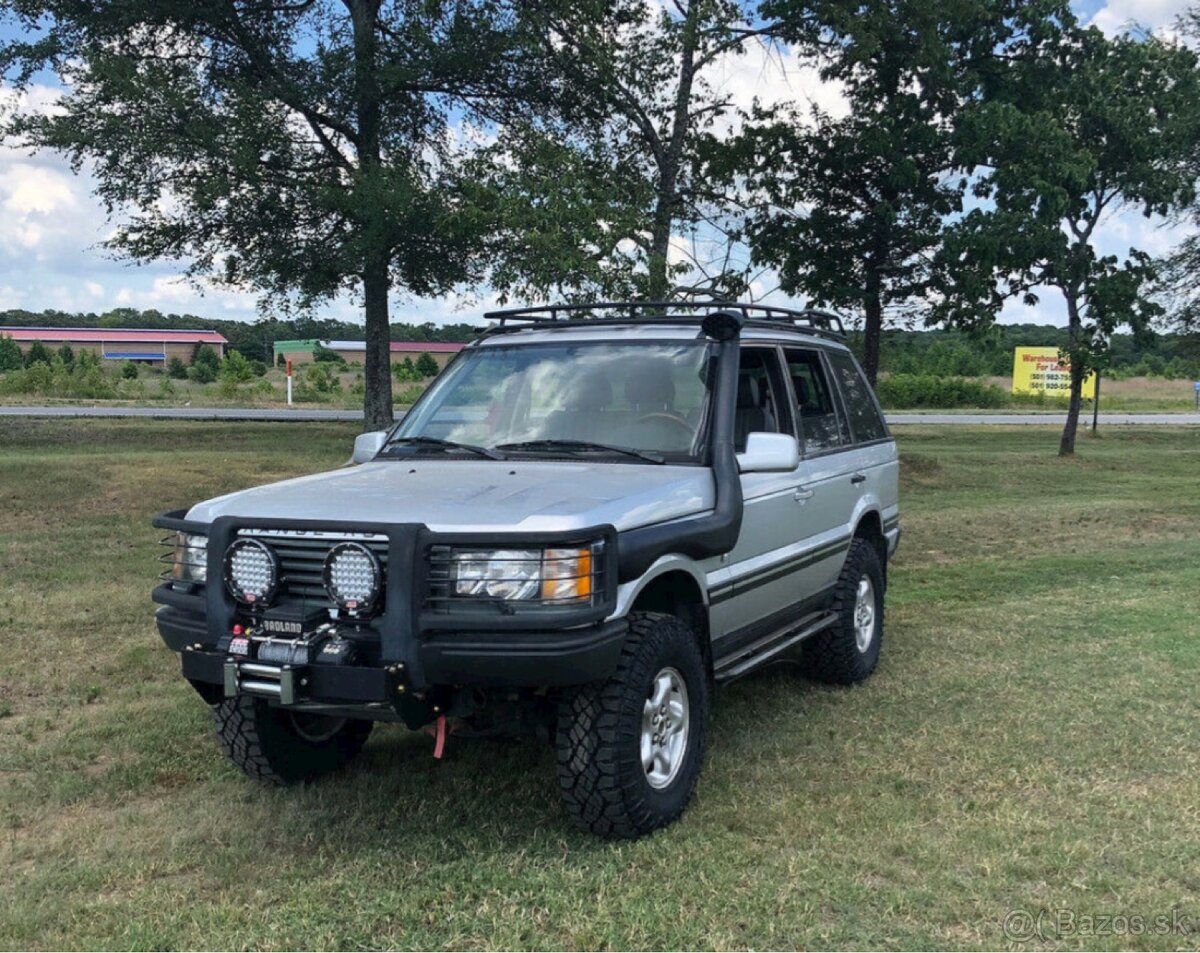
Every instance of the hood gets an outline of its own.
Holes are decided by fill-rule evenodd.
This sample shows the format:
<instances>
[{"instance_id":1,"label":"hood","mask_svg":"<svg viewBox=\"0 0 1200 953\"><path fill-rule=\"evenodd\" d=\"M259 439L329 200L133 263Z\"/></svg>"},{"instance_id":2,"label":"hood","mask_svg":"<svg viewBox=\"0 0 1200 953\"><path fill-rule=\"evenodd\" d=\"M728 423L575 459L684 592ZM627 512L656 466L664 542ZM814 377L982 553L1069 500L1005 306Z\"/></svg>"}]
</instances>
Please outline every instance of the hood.
<instances>
[{"instance_id":1,"label":"hood","mask_svg":"<svg viewBox=\"0 0 1200 953\"><path fill-rule=\"evenodd\" d=\"M613 464L614 463L408 459L374 462L274 483L222 496L193 506L187 518L207 523L222 517L392 523L421 523L439 532L572 530L606 523L623 530L691 515L713 508L715 493L710 469L698 467Z\"/></svg>"}]
</instances>

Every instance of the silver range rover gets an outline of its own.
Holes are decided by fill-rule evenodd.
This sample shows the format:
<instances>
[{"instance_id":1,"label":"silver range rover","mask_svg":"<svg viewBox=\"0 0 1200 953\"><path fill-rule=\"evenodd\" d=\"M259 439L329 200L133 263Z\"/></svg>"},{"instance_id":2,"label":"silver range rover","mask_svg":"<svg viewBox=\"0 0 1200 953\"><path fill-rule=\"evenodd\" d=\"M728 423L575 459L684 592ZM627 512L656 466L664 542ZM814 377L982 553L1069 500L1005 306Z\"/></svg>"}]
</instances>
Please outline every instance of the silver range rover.
<instances>
[{"instance_id":1,"label":"silver range rover","mask_svg":"<svg viewBox=\"0 0 1200 953\"><path fill-rule=\"evenodd\" d=\"M231 761L254 778L280 783L312 778L340 767L361 749L375 720L434 727L439 753L449 724L481 731L530 730L552 739L563 800L576 821L602 837L637 837L670 823L684 811L700 775L713 688L790 651L816 680L849 684L869 677L880 658L888 561L899 541L897 450L872 392L844 341L835 315L738 304L665 305L626 303L496 312L487 331L446 368L397 427L356 439L352 466L254 488L158 516L154 525L170 531L165 578L153 595L160 636L182 659L183 675L212 708L218 740Z\"/></svg>"}]
</instances>

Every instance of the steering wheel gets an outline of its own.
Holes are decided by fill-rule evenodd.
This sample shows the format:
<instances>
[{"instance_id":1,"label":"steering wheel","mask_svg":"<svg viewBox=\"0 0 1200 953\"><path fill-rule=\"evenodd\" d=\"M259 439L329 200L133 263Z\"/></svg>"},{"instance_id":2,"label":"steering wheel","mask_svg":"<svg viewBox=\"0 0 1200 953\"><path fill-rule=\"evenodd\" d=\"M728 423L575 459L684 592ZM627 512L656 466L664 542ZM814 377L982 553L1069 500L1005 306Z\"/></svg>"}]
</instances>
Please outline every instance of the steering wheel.
<instances>
[{"instance_id":1,"label":"steering wheel","mask_svg":"<svg viewBox=\"0 0 1200 953\"><path fill-rule=\"evenodd\" d=\"M664 420L676 425L686 432L690 438L694 433L692 425L680 416L674 413L663 411L659 411L646 414L636 419L635 425L640 425L646 422L657 420Z\"/></svg>"}]
</instances>

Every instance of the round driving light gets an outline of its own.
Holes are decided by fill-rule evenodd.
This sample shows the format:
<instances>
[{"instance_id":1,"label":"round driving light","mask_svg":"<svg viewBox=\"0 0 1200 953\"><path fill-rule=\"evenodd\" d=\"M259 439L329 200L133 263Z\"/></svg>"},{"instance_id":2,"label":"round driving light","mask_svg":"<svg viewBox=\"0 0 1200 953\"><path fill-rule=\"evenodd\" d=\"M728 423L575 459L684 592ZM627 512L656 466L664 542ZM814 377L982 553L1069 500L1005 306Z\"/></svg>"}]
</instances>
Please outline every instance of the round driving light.
<instances>
[{"instance_id":1,"label":"round driving light","mask_svg":"<svg viewBox=\"0 0 1200 953\"><path fill-rule=\"evenodd\" d=\"M252 539L239 539L230 544L226 551L224 561L224 575L226 586L233 597L240 602L250 605L268 604L275 593L279 578L279 564L274 552L263 543Z\"/></svg>"},{"instance_id":2,"label":"round driving light","mask_svg":"<svg viewBox=\"0 0 1200 953\"><path fill-rule=\"evenodd\" d=\"M370 548L359 543L347 542L336 545L329 552L324 563L323 580L325 588L332 601L342 609L355 614L361 614L373 608L381 594L382 574L378 557Z\"/></svg>"}]
</instances>

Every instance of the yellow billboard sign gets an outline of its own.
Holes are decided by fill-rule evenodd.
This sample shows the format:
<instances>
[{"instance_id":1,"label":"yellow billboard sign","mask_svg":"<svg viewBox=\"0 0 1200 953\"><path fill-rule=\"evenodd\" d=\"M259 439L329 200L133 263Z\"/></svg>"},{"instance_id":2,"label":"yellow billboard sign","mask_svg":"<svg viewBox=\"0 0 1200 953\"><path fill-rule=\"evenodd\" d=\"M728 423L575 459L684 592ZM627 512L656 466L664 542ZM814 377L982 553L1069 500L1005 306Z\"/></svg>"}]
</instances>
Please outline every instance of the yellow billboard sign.
<instances>
[{"instance_id":1,"label":"yellow billboard sign","mask_svg":"<svg viewBox=\"0 0 1200 953\"><path fill-rule=\"evenodd\" d=\"M1060 362L1059 349L1052 347L1016 347L1014 353L1012 392L1016 394L1044 394L1050 396L1070 397L1071 365ZM1095 399L1096 378L1094 372L1083 381L1082 396L1088 399Z\"/></svg>"}]
</instances>

